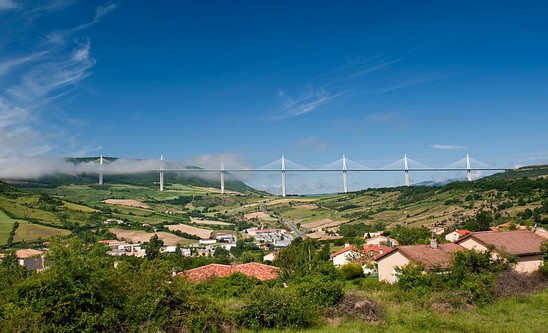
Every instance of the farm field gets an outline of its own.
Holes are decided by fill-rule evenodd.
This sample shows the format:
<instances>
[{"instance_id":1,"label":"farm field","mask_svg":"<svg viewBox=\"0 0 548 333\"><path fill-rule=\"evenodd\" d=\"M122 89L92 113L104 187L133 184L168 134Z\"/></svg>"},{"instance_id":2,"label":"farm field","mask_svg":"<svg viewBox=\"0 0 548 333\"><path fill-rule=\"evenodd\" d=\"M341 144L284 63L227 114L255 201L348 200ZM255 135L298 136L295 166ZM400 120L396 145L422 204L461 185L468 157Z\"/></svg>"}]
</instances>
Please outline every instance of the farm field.
<instances>
[{"instance_id":1,"label":"farm field","mask_svg":"<svg viewBox=\"0 0 548 333\"><path fill-rule=\"evenodd\" d=\"M213 231L212 229L208 229L191 226L183 224L179 224L177 225L166 225L165 227L169 229L170 230L176 230L189 234L194 235L203 239L209 239Z\"/></svg>"},{"instance_id":2,"label":"farm field","mask_svg":"<svg viewBox=\"0 0 548 333\"><path fill-rule=\"evenodd\" d=\"M185 239L167 232L162 232L150 233L145 231L139 230L129 230L113 228L110 228L109 231L116 235L117 239L123 239L131 243L144 243L149 241L151 237L155 234L163 241L166 246L174 246L179 244L184 245L188 245L196 242L195 240L191 240Z\"/></svg>"},{"instance_id":3,"label":"farm field","mask_svg":"<svg viewBox=\"0 0 548 333\"><path fill-rule=\"evenodd\" d=\"M16 231L13 240L15 242L33 241L40 240L45 240L51 237L56 236L64 236L70 234L70 231L64 229L60 229L36 224L32 224L27 222L20 222L19 226Z\"/></svg>"},{"instance_id":4,"label":"farm field","mask_svg":"<svg viewBox=\"0 0 548 333\"><path fill-rule=\"evenodd\" d=\"M0 210L0 246L2 245L6 245L8 240L9 235L13 227L14 222L17 221L12 219L6 215L4 211Z\"/></svg>"}]
</instances>

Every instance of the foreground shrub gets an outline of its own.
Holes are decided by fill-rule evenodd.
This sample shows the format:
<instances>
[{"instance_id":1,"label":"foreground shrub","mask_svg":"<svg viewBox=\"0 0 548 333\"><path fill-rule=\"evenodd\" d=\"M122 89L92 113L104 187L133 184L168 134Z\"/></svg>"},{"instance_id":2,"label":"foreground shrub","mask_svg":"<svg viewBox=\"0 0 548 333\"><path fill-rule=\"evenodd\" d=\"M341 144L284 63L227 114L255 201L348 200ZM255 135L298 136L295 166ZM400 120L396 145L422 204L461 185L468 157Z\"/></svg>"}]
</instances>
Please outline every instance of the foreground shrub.
<instances>
[{"instance_id":1,"label":"foreground shrub","mask_svg":"<svg viewBox=\"0 0 548 333\"><path fill-rule=\"evenodd\" d=\"M248 299L246 303L236 315L236 322L243 327L249 328L255 331L262 328L287 328L300 329L310 327L319 322L320 315L318 307L304 299L306 298L298 297L292 290L277 288L270 288L263 286L258 286Z\"/></svg>"},{"instance_id":2,"label":"foreground shrub","mask_svg":"<svg viewBox=\"0 0 548 333\"><path fill-rule=\"evenodd\" d=\"M326 276L314 275L298 279L296 279L291 285L290 289L295 291L298 296L306 300L310 303L318 306L329 307L339 302L343 296L343 281L333 280Z\"/></svg>"},{"instance_id":3,"label":"foreground shrub","mask_svg":"<svg viewBox=\"0 0 548 333\"><path fill-rule=\"evenodd\" d=\"M350 280L362 277L364 277L363 269L361 265L357 263L351 262L344 265L340 268L341 273L345 276L346 279Z\"/></svg>"}]
</instances>

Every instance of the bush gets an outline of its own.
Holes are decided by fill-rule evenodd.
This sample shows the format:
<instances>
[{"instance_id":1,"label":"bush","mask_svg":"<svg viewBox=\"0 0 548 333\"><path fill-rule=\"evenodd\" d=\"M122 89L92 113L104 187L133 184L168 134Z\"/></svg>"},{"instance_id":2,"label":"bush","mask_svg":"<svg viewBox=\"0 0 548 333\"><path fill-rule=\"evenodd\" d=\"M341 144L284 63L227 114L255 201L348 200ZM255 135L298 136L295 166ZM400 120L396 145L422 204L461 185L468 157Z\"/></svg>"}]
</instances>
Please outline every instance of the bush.
<instances>
[{"instance_id":1,"label":"bush","mask_svg":"<svg viewBox=\"0 0 548 333\"><path fill-rule=\"evenodd\" d=\"M361 265L357 263L350 262L350 263L344 265L340 268L341 272L345 277L346 279L350 280L362 277L364 277L364 274L363 269Z\"/></svg>"},{"instance_id":2,"label":"bush","mask_svg":"<svg viewBox=\"0 0 548 333\"><path fill-rule=\"evenodd\" d=\"M290 288L295 291L298 296L308 300L309 303L319 306L330 306L336 304L343 296L343 283L339 281L335 281L326 276L308 276L301 279L294 281Z\"/></svg>"},{"instance_id":3,"label":"bush","mask_svg":"<svg viewBox=\"0 0 548 333\"><path fill-rule=\"evenodd\" d=\"M318 322L320 316L319 309L303 298L299 297L288 289L269 288L262 286L258 286L251 294L246 303L236 315L236 322L242 326L256 331L263 328L286 328L301 329L313 326Z\"/></svg>"}]
</instances>

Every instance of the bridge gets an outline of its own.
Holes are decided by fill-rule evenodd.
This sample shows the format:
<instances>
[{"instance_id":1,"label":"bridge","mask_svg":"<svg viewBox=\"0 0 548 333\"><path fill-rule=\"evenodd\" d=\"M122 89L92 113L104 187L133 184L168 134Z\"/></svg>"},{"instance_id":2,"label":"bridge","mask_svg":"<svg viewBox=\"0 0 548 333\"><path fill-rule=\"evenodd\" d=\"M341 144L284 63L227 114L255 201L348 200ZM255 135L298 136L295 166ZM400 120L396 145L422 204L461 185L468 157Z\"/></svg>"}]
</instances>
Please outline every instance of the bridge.
<instances>
[{"instance_id":1,"label":"bridge","mask_svg":"<svg viewBox=\"0 0 548 333\"><path fill-rule=\"evenodd\" d=\"M282 155L281 158L262 167L258 168L226 168L222 162L219 168L166 168L165 165L166 160L161 155L158 168L145 171L159 171L159 190L164 192L164 172L171 172L204 173L216 173L220 174L220 190L221 194L225 194L225 175L227 172L236 174L239 173L280 173L281 177L281 188L283 197L287 196L287 173L307 173L314 172L318 173L327 172L340 172L342 176L342 193L348 193L348 173L402 172L404 177L404 182L405 186L411 186L410 177L410 172L467 172L467 181L473 181L472 172L477 171L505 171L512 170L508 168L492 167L480 161L472 159L467 153L465 158L450 164L444 167L430 167L419 162L413 160L404 155L404 157L381 168L371 168L349 159L344 155L338 160L319 168L309 168L289 160ZM99 175L99 184L103 184L104 173L108 171L108 165L106 159L101 156L96 162L100 165L98 173Z\"/></svg>"}]
</instances>

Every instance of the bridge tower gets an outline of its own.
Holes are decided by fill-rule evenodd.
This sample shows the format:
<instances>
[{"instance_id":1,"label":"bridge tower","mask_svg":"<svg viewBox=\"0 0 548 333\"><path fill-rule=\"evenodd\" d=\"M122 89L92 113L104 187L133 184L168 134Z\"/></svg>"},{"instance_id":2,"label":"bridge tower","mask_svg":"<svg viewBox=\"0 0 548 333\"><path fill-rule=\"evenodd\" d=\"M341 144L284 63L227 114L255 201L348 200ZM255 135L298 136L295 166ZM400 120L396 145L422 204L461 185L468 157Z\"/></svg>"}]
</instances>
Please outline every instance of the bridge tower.
<instances>
[{"instance_id":1,"label":"bridge tower","mask_svg":"<svg viewBox=\"0 0 548 333\"><path fill-rule=\"evenodd\" d=\"M405 182L405 186L410 186L409 171L409 169L407 156L405 153L404 158L404 170Z\"/></svg>"},{"instance_id":2,"label":"bridge tower","mask_svg":"<svg viewBox=\"0 0 548 333\"><path fill-rule=\"evenodd\" d=\"M286 174L285 159L283 155L282 155L281 159L282 169L281 168L282 176L282 196L285 197L286 197Z\"/></svg>"},{"instance_id":3,"label":"bridge tower","mask_svg":"<svg viewBox=\"0 0 548 333\"><path fill-rule=\"evenodd\" d=\"M163 155L161 155L160 160L160 164L159 181L159 189L160 191L164 191L164 166L163 159L164 161Z\"/></svg>"},{"instance_id":4,"label":"bridge tower","mask_svg":"<svg viewBox=\"0 0 548 333\"><path fill-rule=\"evenodd\" d=\"M342 164L343 182L343 193L347 193L348 192L347 177L347 167L345 155L343 153L343 157L342 161L343 165Z\"/></svg>"},{"instance_id":5,"label":"bridge tower","mask_svg":"<svg viewBox=\"0 0 548 333\"><path fill-rule=\"evenodd\" d=\"M467 153L466 157L466 161L467 175L467 179L470 183L472 180L471 171L471 167L469 155Z\"/></svg>"},{"instance_id":6,"label":"bridge tower","mask_svg":"<svg viewBox=\"0 0 548 333\"><path fill-rule=\"evenodd\" d=\"M221 186L220 190L221 194L225 194L225 172L224 163L221 163L220 180L221 182L220 186Z\"/></svg>"},{"instance_id":7,"label":"bridge tower","mask_svg":"<svg viewBox=\"0 0 548 333\"><path fill-rule=\"evenodd\" d=\"M104 171L103 167L104 163L103 155L101 153L99 161L100 166L99 175L98 184L101 185L103 184L103 175Z\"/></svg>"}]
</instances>

